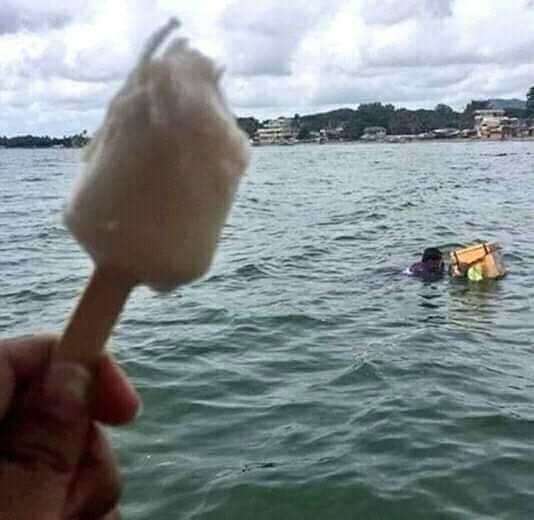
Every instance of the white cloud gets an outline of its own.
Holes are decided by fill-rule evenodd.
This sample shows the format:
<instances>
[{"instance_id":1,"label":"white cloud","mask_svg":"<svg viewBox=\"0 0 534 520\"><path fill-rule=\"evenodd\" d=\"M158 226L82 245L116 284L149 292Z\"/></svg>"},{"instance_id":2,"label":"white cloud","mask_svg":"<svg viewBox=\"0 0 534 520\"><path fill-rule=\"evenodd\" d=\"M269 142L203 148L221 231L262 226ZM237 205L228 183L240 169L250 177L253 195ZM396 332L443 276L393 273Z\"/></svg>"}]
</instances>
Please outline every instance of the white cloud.
<instances>
[{"instance_id":1,"label":"white cloud","mask_svg":"<svg viewBox=\"0 0 534 520\"><path fill-rule=\"evenodd\" d=\"M228 64L230 72L237 75L250 76L258 75L287 76L291 75L293 59L304 37L325 23L335 14L340 2L333 0L317 0L313 2L306 0L294 0L290 2L282 2L278 0L265 0L259 3L255 3L248 0L240 0L228 6L221 16L221 24L226 37L223 41L224 52L223 57Z\"/></svg>"},{"instance_id":2,"label":"white cloud","mask_svg":"<svg viewBox=\"0 0 534 520\"><path fill-rule=\"evenodd\" d=\"M383 0L379 1L373 0L362 0L361 11L364 22L370 25L392 25L414 17L429 18L440 18L452 16L452 6L455 0Z\"/></svg>"},{"instance_id":3,"label":"white cloud","mask_svg":"<svg viewBox=\"0 0 534 520\"><path fill-rule=\"evenodd\" d=\"M345 106L376 100L410 106L430 107L442 101L460 109L472 98L522 96L534 82L534 37L528 29L534 25L534 0L371 0L264 0L255 3L246 0L107 0L0 0L0 101L2 108L0 134L65 132L97 127L107 102L136 59L147 35L172 14L184 22L179 34L189 37L194 45L226 65L225 88L236 113L261 116Z\"/></svg>"}]
</instances>

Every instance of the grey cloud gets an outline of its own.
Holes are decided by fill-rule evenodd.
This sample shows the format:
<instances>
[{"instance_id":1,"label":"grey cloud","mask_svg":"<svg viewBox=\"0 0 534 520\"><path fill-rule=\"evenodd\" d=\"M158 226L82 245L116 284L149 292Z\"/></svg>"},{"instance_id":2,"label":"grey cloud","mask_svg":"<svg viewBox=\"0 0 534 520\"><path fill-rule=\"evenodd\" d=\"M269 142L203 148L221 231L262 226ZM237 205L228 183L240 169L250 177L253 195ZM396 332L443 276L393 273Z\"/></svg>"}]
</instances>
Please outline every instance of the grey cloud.
<instances>
[{"instance_id":1,"label":"grey cloud","mask_svg":"<svg viewBox=\"0 0 534 520\"><path fill-rule=\"evenodd\" d=\"M325 17L336 12L340 4L340 0L319 0L312 2L301 0L296 0L292 2L282 2L275 0L267 0L257 4L252 3L247 0L239 0L228 7L221 16L221 24L223 28L231 31L238 30L246 30L252 33L256 33L275 38L286 35L288 31L300 33L318 25L321 21L321 17Z\"/></svg>"},{"instance_id":2,"label":"grey cloud","mask_svg":"<svg viewBox=\"0 0 534 520\"><path fill-rule=\"evenodd\" d=\"M103 45L74 53L69 56L66 44L58 39L52 38L47 41L46 48L42 54L35 56L26 51L21 53L19 61L15 66L11 66L9 71L3 70L0 64L0 73L12 80L18 78L25 80L31 80L43 78L60 78L89 83L98 83L115 82L124 79L132 63L132 57L122 53L115 52Z\"/></svg>"},{"instance_id":3,"label":"grey cloud","mask_svg":"<svg viewBox=\"0 0 534 520\"><path fill-rule=\"evenodd\" d=\"M468 45L463 43L461 37L456 31L454 27L446 27L432 23L426 23L419 26L413 38L407 38L382 47L369 47L362 50L363 63L368 67L404 67L419 68L429 66L433 67L495 64L506 66L532 63L534 60L532 52L534 45L534 37L526 34L522 41L475 42Z\"/></svg>"},{"instance_id":4,"label":"grey cloud","mask_svg":"<svg viewBox=\"0 0 534 520\"><path fill-rule=\"evenodd\" d=\"M225 33L224 50L225 61L234 75L250 76L261 75L286 76L290 74L292 59L302 40L308 33L335 14L340 3L339 0L308 2L301 0L290 2L268 1L256 4L246 0L240 0L229 7L223 12L220 22Z\"/></svg>"},{"instance_id":5,"label":"grey cloud","mask_svg":"<svg viewBox=\"0 0 534 520\"><path fill-rule=\"evenodd\" d=\"M370 78L338 77L335 81L326 78L318 84L317 88L310 98L310 103L316 105L356 105L362 103L378 101L385 103L402 100L411 100L420 95L420 89L414 87L412 82L408 81L399 81L399 74ZM391 88L394 83L395 87Z\"/></svg>"},{"instance_id":6,"label":"grey cloud","mask_svg":"<svg viewBox=\"0 0 534 520\"><path fill-rule=\"evenodd\" d=\"M425 67L420 70L418 77L413 83L419 87L427 89L441 89L448 88L454 85L458 86L470 77L474 70L474 66L469 65L467 66L454 66L434 68L432 67Z\"/></svg>"},{"instance_id":7,"label":"grey cloud","mask_svg":"<svg viewBox=\"0 0 534 520\"><path fill-rule=\"evenodd\" d=\"M443 20L426 19L421 21L408 33L384 46L368 45L362 49L362 60L366 67L411 67L415 68L433 66L463 65L487 63L494 59L490 52L491 42L475 40L467 43L459 34L457 25L450 19L444 22Z\"/></svg>"},{"instance_id":8,"label":"grey cloud","mask_svg":"<svg viewBox=\"0 0 534 520\"><path fill-rule=\"evenodd\" d=\"M42 54L35 56L31 55L26 49L22 52L18 62L14 76L18 77L24 80L32 80L51 77L59 75L60 71L64 66L64 62L66 61L67 51L65 44L63 42L54 40L48 42L44 51Z\"/></svg>"},{"instance_id":9,"label":"grey cloud","mask_svg":"<svg viewBox=\"0 0 534 520\"><path fill-rule=\"evenodd\" d=\"M416 50L396 47L397 46L389 46L378 50L368 49L364 55L364 59L367 66L377 66L382 67L389 66L393 67L414 68L430 66L467 65L489 63L493 59L474 50L450 49L444 52L439 48L423 46Z\"/></svg>"},{"instance_id":10,"label":"grey cloud","mask_svg":"<svg viewBox=\"0 0 534 520\"><path fill-rule=\"evenodd\" d=\"M500 46L496 49L494 62L505 64L527 64L534 63L534 37L531 36L528 40L505 48Z\"/></svg>"},{"instance_id":11,"label":"grey cloud","mask_svg":"<svg viewBox=\"0 0 534 520\"><path fill-rule=\"evenodd\" d=\"M86 129L90 131L94 130L102 119L102 110L80 112L73 110L63 110L59 111L55 108L48 110L37 104L29 108L25 107L22 109L12 109L2 117L2 126L0 130L0 135L17 135L26 134L60 136L76 133Z\"/></svg>"},{"instance_id":12,"label":"grey cloud","mask_svg":"<svg viewBox=\"0 0 534 520\"><path fill-rule=\"evenodd\" d=\"M63 65L61 72L62 77L76 81L92 83L102 83L122 81L126 76L133 63L132 57L122 53L115 52L111 49L102 46L77 53L71 63Z\"/></svg>"},{"instance_id":13,"label":"grey cloud","mask_svg":"<svg viewBox=\"0 0 534 520\"><path fill-rule=\"evenodd\" d=\"M89 112L97 110L103 110L111 97L110 91L103 91L87 96L77 98L67 97L65 98L59 97L46 104L54 110L71 110L77 112Z\"/></svg>"},{"instance_id":14,"label":"grey cloud","mask_svg":"<svg viewBox=\"0 0 534 520\"><path fill-rule=\"evenodd\" d=\"M315 90L307 100L311 105L322 105L344 106L375 101L396 104L396 106L431 107L438 103L446 103L461 109L472 99L496 97L518 97L524 99L528 86L534 83L534 64L506 67L490 64L471 66L451 66L444 68L423 67L415 74L412 68L383 69L376 75L367 74L360 77L344 75L336 77L322 77L318 82Z\"/></svg>"},{"instance_id":15,"label":"grey cloud","mask_svg":"<svg viewBox=\"0 0 534 520\"><path fill-rule=\"evenodd\" d=\"M77 2L61 5L56 3L52 6L43 6L38 2L16 2L8 0L3 0L0 6L0 35L17 33L24 30L31 31L38 31L61 28L68 24L78 17L81 10L81 3Z\"/></svg>"},{"instance_id":16,"label":"grey cloud","mask_svg":"<svg viewBox=\"0 0 534 520\"><path fill-rule=\"evenodd\" d=\"M513 94L517 97L524 98L528 89L534 82L534 64L511 67L506 69L496 66L480 67L476 77L477 85L486 97L497 97L505 95L507 96Z\"/></svg>"},{"instance_id":17,"label":"grey cloud","mask_svg":"<svg viewBox=\"0 0 534 520\"><path fill-rule=\"evenodd\" d=\"M12 109L27 110L36 107L43 111L57 111L70 110L80 112L84 112L102 109L113 94L117 86L105 84L88 84L72 82L72 85L78 87L72 91L62 88L58 82L65 80L42 80L35 83L21 81L6 88L0 88L0 98L4 99L6 105Z\"/></svg>"},{"instance_id":18,"label":"grey cloud","mask_svg":"<svg viewBox=\"0 0 534 520\"><path fill-rule=\"evenodd\" d=\"M423 14L427 15L434 18L442 18L449 17L453 15L453 4L454 0L426 0L423 4Z\"/></svg>"},{"instance_id":19,"label":"grey cloud","mask_svg":"<svg viewBox=\"0 0 534 520\"><path fill-rule=\"evenodd\" d=\"M123 81L126 76L126 70L119 67L114 67L110 69L93 70L87 71L70 68L67 69L62 72L61 77L74 81L89 83L111 83Z\"/></svg>"},{"instance_id":20,"label":"grey cloud","mask_svg":"<svg viewBox=\"0 0 534 520\"><path fill-rule=\"evenodd\" d=\"M20 90L15 90L12 88L8 88L0 90L0 96L8 99L10 101L7 103L3 102L3 117L6 117L6 112L13 111L16 109L26 109L31 103L27 96L22 96ZM8 110L5 109L7 105Z\"/></svg>"},{"instance_id":21,"label":"grey cloud","mask_svg":"<svg viewBox=\"0 0 534 520\"><path fill-rule=\"evenodd\" d=\"M252 42L246 32L233 36L232 41L227 43L227 54L232 56L225 59L232 74L245 76L260 75L289 76L291 69L291 57L294 50L294 46L292 41L288 39L283 41L274 42L271 38L259 35L255 35Z\"/></svg>"},{"instance_id":22,"label":"grey cloud","mask_svg":"<svg viewBox=\"0 0 534 520\"><path fill-rule=\"evenodd\" d=\"M305 100L306 94L306 90L301 83L294 79L290 78L281 78L270 76L261 77L256 76L244 79L228 77L225 81L225 88L229 95L229 99L232 106L244 108L273 107L283 107L289 103L298 105Z\"/></svg>"},{"instance_id":23,"label":"grey cloud","mask_svg":"<svg viewBox=\"0 0 534 520\"><path fill-rule=\"evenodd\" d=\"M410 68L422 71L427 67L472 66L488 64L496 64L507 66L533 62L534 36L528 32L514 30L517 25L516 14L510 19L493 17L466 30L466 26L457 18L450 16L454 10L453 0L386 0L379 2L365 0L362 6L363 12L371 22L390 22L410 19L417 16L417 22L397 30L390 31L385 27L371 28L368 38L359 50L358 59L351 64L347 62L341 64L334 58L329 66L335 72L338 67L342 73L350 75L359 75L365 70L392 68ZM503 31L507 38L495 39L488 36L496 31ZM386 31L387 42L380 41L381 32ZM525 15L532 17L532 13L525 11ZM524 23L529 24L528 20L524 17ZM424 76L425 72L421 72L418 76Z\"/></svg>"},{"instance_id":24,"label":"grey cloud","mask_svg":"<svg viewBox=\"0 0 534 520\"><path fill-rule=\"evenodd\" d=\"M393 25L411 18L425 17L432 18L443 18L453 16L453 0L383 0L379 1L373 0L363 0L361 7L361 13L364 20L367 24L374 25Z\"/></svg>"}]
</instances>

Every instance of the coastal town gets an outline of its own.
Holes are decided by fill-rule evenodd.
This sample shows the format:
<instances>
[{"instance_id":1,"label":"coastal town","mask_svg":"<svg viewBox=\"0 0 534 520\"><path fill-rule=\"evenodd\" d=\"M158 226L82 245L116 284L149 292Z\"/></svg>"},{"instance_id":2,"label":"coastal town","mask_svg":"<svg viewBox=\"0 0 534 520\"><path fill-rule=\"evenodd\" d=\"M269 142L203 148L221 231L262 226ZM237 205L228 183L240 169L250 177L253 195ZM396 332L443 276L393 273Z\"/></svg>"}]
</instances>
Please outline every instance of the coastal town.
<instances>
[{"instance_id":1,"label":"coastal town","mask_svg":"<svg viewBox=\"0 0 534 520\"><path fill-rule=\"evenodd\" d=\"M534 121L529 119L509 116L504 109L495 109L491 108L473 111L473 127L461 129L452 127L438 128L414 134L390 134L384 126L372 126L364 127L363 132L359 139L364 142L383 142L396 143L442 139L477 139L494 140L534 138ZM338 142L346 140L344 136L345 129L343 125L326 127L317 131L311 130L306 135L304 139L298 137L302 134L301 129L292 118L284 117L279 117L275 119L266 121L251 137L251 143L258 146L263 145L287 145L313 142L323 144L329 142Z\"/></svg>"},{"instance_id":2,"label":"coastal town","mask_svg":"<svg viewBox=\"0 0 534 520\"><path fill-rule=\"evenodd\" d=\"M534 86L527 91L526 100L512 99L473 100L465 106L464 110L459 112L444 104L439 104L433 109L415 109L397 108L392 105L379 102L363 103L356 108L341 108L326 112L303 115L296 114L292 117L281 116L261 122L253 117L236 117L237 122L247 134L253 146L348 142L377 143L406 143L418 141L449 140L534 140ZM8 137L0 135L0 148L81 148L88 144L91 138L86 129L80 133L62 137L24 135Z\"/></svg>"},{"instance_id":3,"label":"coastal town","mask_svg":"<svg viewBox=\"0 0 534 520\"><path fill-rule=\"evenodd\" d=\"M259 121L253 117L238 118L239 124L249 136L251 144L256 146L271 145L291 145L301 143L321 143L355 141L397 143L434 140L499 140L534 139L534 87L530 87L526 95L526 99L499 99L473 100L465 106L464 111L456 111L446 104L439 104L433 109L415 109L397 108L392 105L379 102L360 104L356 109L348 108L335 109L329 112L305 115L296 114L292 117L278 117L269 120Z\"/></svg>"}]
</instances>

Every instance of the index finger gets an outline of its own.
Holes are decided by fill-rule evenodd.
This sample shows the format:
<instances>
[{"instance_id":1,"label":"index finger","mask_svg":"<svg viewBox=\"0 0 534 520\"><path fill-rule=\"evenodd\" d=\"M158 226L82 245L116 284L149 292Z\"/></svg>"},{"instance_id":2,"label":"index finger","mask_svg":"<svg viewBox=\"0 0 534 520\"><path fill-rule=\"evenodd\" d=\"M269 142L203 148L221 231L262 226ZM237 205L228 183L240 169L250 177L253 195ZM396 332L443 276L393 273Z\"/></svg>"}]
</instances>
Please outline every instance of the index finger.
<instances>
[{"instance_id":1,"label":"index finger","mask_svg":"<svg viewBox=\"0 0 534 520\"><path fill-rule=\"evenodd\" d=\"M93 418L108 425L119 425L127 423L136 417L141 405L140 397L130 383L126 374L113 359L109 354L100 358L94 369L95 384L92 405L92 410Z\"/></svg>"}]
</instances>

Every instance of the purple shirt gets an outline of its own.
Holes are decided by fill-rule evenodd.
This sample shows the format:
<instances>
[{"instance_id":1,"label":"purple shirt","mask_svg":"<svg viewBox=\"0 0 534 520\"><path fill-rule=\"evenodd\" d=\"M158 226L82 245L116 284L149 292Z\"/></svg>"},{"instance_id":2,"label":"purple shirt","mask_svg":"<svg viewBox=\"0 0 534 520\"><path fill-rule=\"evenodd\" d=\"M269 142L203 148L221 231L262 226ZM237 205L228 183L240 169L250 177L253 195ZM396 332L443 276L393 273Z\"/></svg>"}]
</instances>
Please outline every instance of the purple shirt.
<instances>
[{"instance_id":1,"label":"purple shirt","mask_svg":"<svg viewBox=\"0 0 534 520\"><path fill-rule=\"evenodd\" d=\"M444 268L442 263L440 270L432 270L428 265L423 262L417 262L410 267L405 271L408 275L420 278L424 280L436 280L442 277L444 273Z\"/></svg>"}]
</instances>

